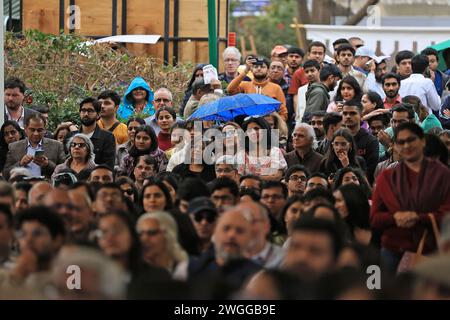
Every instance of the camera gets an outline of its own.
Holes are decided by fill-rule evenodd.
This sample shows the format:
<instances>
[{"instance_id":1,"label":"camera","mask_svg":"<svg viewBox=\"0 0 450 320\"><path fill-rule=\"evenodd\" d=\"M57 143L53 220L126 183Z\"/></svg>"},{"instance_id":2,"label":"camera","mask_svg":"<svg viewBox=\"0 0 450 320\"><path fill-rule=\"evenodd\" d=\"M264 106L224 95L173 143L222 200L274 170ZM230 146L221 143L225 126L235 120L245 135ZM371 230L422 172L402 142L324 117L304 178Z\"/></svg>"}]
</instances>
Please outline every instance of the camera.
<instances>
[{"instance_id":1,"label":"camera","mask_svg":"<svg viewBox=\"0 0 450 320\"><path fill-rule=\"evenodd\" d=\"M255 58L253 64L254 65L263 65L264 63L264 59L260 58Z\"/></svg>"}]
</instances>

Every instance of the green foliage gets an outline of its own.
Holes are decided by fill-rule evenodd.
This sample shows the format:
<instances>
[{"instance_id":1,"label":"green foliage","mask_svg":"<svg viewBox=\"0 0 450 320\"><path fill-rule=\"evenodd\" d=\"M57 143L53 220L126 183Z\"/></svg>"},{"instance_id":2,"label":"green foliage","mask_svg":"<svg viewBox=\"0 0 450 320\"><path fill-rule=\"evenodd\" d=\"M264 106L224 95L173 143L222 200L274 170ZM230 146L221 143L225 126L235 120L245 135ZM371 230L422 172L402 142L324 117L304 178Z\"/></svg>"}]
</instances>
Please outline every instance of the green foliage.
<instances>
[{"instance_id":1,"label":"green foliage","mask_svg":"<svg viewBox=\"0 0 450 320\"><path fill-rule=\"evenodd\" d=\"M237 32L238 36L244 36L253 35L255 40L255 44L259 55L270 57L271 49L276 45L290 44L296 46L297 42L295 34L295 29L291 28L292 18L296 16L297 10L297 5L296 0L271 0L270 6L266 7L266 14L262 16L239 19L233 18L230 25L231 31ZM236 0L232 2L232 8L240 1Z\"/></svg>"},{"instance_id":2,"label":"green foliage","mask_svg":"<svg viewBox=\"0 0 450 320\"><path fill-rule=\"evenodd\" d=\"M25 32L22 38L10 33L5 33L5 77L16 76L24 80L28 88L27 97L27 105L46 105L50 106L49 129L53 131L60 122L67 121L78 122L78 106L80 101L86 97L91 96L96 97L102 91L108 89L114 90L123 95L131 81L137 76L143 77L150 85L153 90L162 87L166 87L173 92L174 106L179 106L184 96L184 91L192 72L192 65L164 66L161 60L146 56L134 56L124 48L113 50L109 44L92 44L86 39L73 34L55 36L33 30Z\"/></svg>"}]
</instances>

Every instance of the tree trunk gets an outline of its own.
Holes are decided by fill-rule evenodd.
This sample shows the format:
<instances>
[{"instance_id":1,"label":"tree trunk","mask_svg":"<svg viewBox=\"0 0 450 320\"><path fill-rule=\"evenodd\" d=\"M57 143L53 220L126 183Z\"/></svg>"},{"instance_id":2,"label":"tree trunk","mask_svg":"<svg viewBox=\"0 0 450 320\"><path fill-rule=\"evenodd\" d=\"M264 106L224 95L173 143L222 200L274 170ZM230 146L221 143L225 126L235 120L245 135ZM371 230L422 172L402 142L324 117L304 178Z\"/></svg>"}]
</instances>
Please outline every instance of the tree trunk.
<instances>
[{"instance_id":1,"label":"tree trunk","mask_svg":"<svg viewBox=\"0 0 450 320\"><path fill-rule=\"evenodd\" d=\"M376 5L379 1L380 0L367 0L363 7L356 13L347 20L344 24L345 25L355 25L359 23L367 14L367 8L372 5Z\"/></svg>"}]
</instances>

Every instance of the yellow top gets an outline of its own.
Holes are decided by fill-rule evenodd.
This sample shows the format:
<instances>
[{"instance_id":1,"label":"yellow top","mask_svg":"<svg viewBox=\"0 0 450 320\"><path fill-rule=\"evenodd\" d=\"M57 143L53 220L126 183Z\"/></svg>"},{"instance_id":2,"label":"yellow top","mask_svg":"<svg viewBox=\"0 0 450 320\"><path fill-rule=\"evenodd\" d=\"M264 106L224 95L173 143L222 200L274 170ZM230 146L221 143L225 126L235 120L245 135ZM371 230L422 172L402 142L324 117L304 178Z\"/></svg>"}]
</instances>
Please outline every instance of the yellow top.
<instances>
[{"instance_id":1,"label":"yellow top","mask_svg":"<svg viewBox=\"0 0 450 320\"><path fill-rule=\"evenodd\" d=\"M113 130L112 134L113 134L115 138L117 146L123 144L128 141L128 132L127 127L125 124L121 123ZM109 128L105 128L105 127L102 120L101 119L96 122L101 129L109 131Z\"/></svg>"}]
</instances>

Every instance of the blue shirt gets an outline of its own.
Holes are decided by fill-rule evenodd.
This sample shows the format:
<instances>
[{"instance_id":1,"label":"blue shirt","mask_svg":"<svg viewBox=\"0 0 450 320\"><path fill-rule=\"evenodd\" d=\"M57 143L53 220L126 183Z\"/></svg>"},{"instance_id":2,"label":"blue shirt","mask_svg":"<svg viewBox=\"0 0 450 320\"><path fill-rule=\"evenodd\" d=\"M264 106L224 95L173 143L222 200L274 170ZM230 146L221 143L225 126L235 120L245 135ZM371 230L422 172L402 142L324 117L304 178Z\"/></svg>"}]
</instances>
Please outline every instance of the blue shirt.
<instances>
[{"instance_id":1,"label":"blue shirt","mask_svg":"<svg viewBox=\"0 0 450 320\"><path fill-rule=\"evenodd\" d=\"M39 166L33 161L31 161L26 167L31 173L33 177L38 177L42 175L42 171L40 166ZM43 141L41 140L38 145L34 148L31 144L27 138L27 155L31 155L34 156L36 151L43 151L42 147Z\"/></svg>"}]
</instances>

